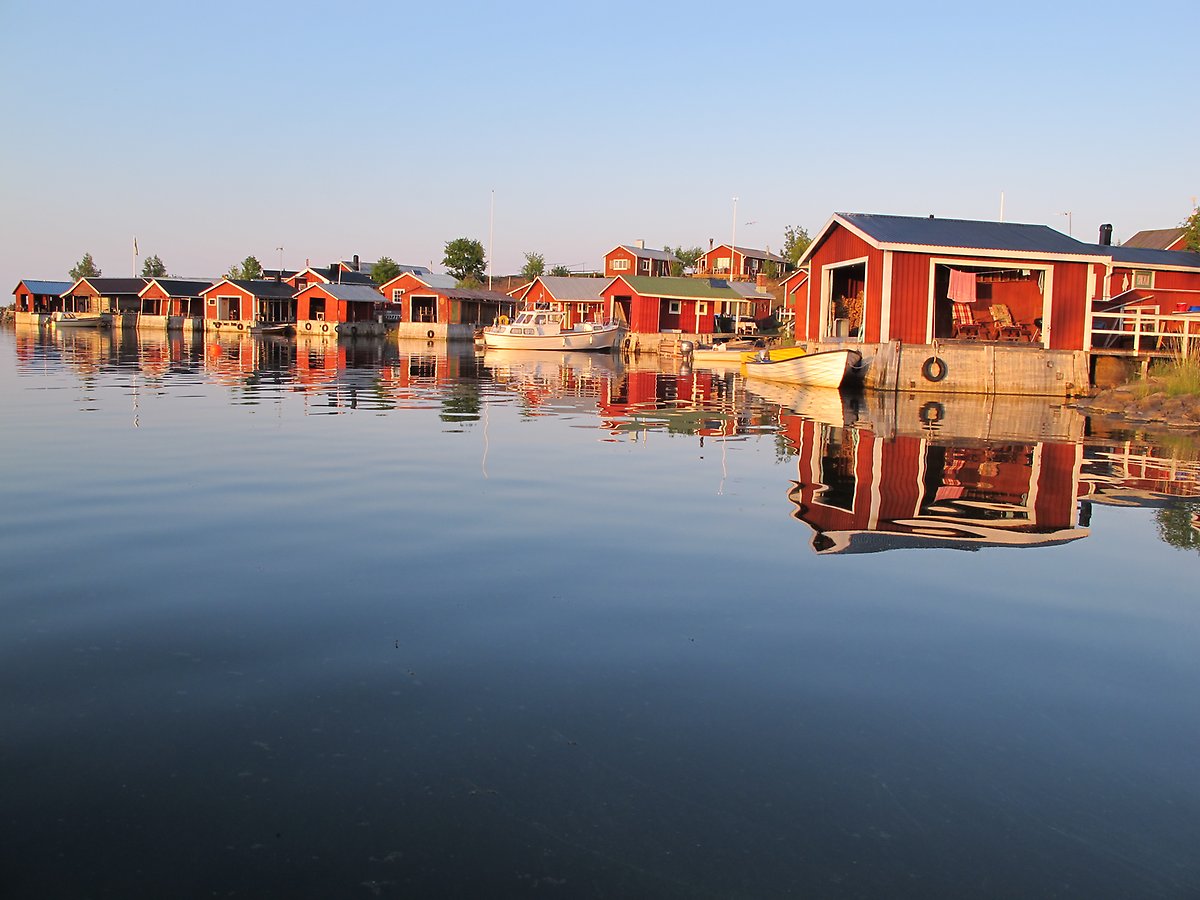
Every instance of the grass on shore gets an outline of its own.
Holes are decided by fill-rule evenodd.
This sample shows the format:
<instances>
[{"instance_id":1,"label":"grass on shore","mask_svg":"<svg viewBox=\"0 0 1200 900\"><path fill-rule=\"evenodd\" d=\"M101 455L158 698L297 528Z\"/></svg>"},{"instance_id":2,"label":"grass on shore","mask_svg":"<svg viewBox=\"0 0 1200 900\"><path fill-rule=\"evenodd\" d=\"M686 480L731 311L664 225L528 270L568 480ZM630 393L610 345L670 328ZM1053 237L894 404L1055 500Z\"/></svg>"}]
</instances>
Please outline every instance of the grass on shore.
<instances>
[{"instance_id":1,"label":"grass on shore","mask_svg":"<svg viewBox=\"0 0 1200 900\"><path fill-rule=\"evenodd\" d=\"M1150 379L1141 383L1138 392L1141 396L1160 391L1171 397L1200 395L1200 354L1194 353L1186 356L1181 355L1171 360L1159 363L1150 369Z\"/></svg>"}]
</instances>

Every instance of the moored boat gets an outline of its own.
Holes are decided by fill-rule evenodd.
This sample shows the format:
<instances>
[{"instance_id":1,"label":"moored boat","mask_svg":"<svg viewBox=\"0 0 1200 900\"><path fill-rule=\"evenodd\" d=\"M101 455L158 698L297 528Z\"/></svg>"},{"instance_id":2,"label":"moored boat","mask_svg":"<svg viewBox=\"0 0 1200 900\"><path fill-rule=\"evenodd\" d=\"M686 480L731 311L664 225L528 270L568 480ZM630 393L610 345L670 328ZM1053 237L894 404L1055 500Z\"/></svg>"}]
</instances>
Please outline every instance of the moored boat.
<instances>
[{"instance_id":1,"label":"moored boat","mask_svg":"<svg viewBox=\"0 0 1200 900\"><path fill-rule=\"evenodd\" d=\"M84 314L69 312L55 312L51 318L51 322L57 327L88 327L92 328L101 327L105 324L104 317L98 313Z\"/></svg>"},{"instance_id":2,"label":"moored boat","mask_svg":"<svg viewBox=\"0 0 1200 900\"><path fill-rule=\"evenodd\" d=\"M755 348L752 341L739 340L715 343L710 346L704 345L695 346L690 352L693 363L739 366L744 361L743 354L747 352L754 352Z\"/></svg>"},{"instance_id":3,"label":"moored boat","mask_svg":"<svg viewBox=\"0 0 1200 900\"><path fill-rule=\"evenodd\" d=\"M748 362L754 359L767 359L771 361L781 361L807 355L807 351L800 347L782 347L742 353L742 361Z\"/></svg>"},{"instance_id":4,"label":"moored boat","mask_svg":"<svg viewBox=\"0 0 1200 900\"><path fill-rule=\"evenodd\" d=\"M518 312L514 320L509 323L504 316L495 324L484 329L482 337L485 347L490 349L559 350L582 351L611 351L620 341L623 329L614 323L587 322L579 323L569 330L562 327L562 313L547 309L528 309Z\"/></svg>"},{"instance_id":5,"label":"moored boat","mask_svg":"<svg viewBox=\"0 0 1200 900\"><path fill-rule=\"evenodd\" d=\"M850 349L837 349L778 360L755 358L745 362L746 377L825 387L840 387L845 381L848 374L862 360L859 351Z\"/></svg>"}]
</instances>

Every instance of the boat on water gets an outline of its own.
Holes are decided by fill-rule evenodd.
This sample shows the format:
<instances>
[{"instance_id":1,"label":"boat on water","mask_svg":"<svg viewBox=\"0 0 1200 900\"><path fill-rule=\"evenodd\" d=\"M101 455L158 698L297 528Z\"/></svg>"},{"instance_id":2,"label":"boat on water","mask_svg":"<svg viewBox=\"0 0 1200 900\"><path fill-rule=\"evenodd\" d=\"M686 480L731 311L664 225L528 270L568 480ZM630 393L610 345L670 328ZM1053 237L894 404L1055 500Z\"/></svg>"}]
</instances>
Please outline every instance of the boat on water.
<instances>
[{"instance_id":1,"label":"boat on water","mask_svg":"<svg viewBox=\"0 0 1200 900\"><path fill-rule=\"evenodd\" d=\"M497 324L484 328L482 338L487 349L571 351L610 351L618 345L623 331L620 325L613 323L589 322L578 323L571 329L562 328L562 312L536 308L519 311L510 323L503 315Z\"/></svg>"},{"instance_id":2,"label":"boat on water","mask_svg":"<svg viewBox=\"0 0 1200 900\"><path fill-rule=\"evenodd\" d=\"M725 342L718 342L711 345L705 345L701 344L693 347L690 352L692 362L705 365L721 365L740 366L743 361L743 353L756 351L755 342L743 340L732 340Z\"/></svg>"},{"instance_id":3,"label":"boat on water","mask_svg":"<svg viewBox=\"0 0 1200 900\"><path fill-rule=\"evenodd\" d=\"M848 375L861 361L861 353L848 348L801 355L786 359L754 358L745 362L744 370L747 377L798 384L837 388L842 386Z\"/></svg>"},{"instance_id":4,"label":"boat on water","mask_svg":"<svg viewBox=\"0 0 1200 900\"><path fill-rule=\"evenodd\" d=\"M742 353L742 362L749 362L755 359L764 359L772 361L779 361L791 359L807 355L807 351L800 347L785 347L781 348L772 348Z\"/></svg>"},{"instance_id":5,"label":"boat on water","mask_svg":"<svg viewBox=\"0 0 1200 900\"><path fill-rule=\"evenodd\" d=\"M699 345L690 351L693 363L705 365L723 365L738 366L752 359L761 357L765 354L767 358L774 360L788 359L797 356L805 355L806 351L802 347L767 348L750 341L730 341L726 343L717 343L710 346Z\"/></svg>"},{"instance_id":6,"label":"boat on water","mask_svg":"<svg viewBox=\"0 0 1200 900\"><path fill-rule=\"evenodd\" d=\"M70 312L55 312L51 318L51 322L57 327L81 327L96 328L105 326L105 320L103 316L97 313L87 314L82 314Z\"/></svg>"}]
</instances>

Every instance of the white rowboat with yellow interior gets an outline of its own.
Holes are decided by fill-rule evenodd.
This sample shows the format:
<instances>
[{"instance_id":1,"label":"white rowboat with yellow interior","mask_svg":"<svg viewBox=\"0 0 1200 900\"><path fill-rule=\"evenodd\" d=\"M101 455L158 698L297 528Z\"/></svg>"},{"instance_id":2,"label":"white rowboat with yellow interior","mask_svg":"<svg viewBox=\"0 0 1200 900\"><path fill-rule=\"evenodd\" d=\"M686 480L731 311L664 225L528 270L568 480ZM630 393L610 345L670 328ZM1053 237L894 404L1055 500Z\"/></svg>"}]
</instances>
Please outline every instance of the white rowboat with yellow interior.
<instances>
[{"instance_id":1,"label":"white rowboat with yellow interior","mask_svg":"<svg viewBox=\"0 0 1200 900\"><path fill-rule=\"evenodd\" d=\"M861 362L861 355L857 350L840 349L802 355L782 360L762 359L753 359L746 361L744 368L747 378L756 378L798 384L837 388L843 384L849 372Z\"/></svg>"}]
</instances>

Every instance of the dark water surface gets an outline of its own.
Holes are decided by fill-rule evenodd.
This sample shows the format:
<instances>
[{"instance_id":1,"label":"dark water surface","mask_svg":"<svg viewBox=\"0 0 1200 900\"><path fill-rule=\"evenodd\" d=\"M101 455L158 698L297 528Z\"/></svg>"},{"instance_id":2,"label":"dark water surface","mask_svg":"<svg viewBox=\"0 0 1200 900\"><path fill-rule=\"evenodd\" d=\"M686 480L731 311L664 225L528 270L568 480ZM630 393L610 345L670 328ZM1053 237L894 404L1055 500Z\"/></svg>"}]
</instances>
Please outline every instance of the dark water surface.
<instances>
[{"instance_id":1,"label":"dark water surface","mask_svg":"<svg viewBox=\"0 0 1200 900\"><path fill-rule=\"evenodd\" d=\"M810 396L746 384L731 372L664 372L598 357L486 357L418 344L189 341L3 329L0 340L0 895L7 897L546 897L1194 897L1200 894L1200 540L1189 522L1200 494L1194 441L1108 433L1053 405Z\"/></svg>"}]
</instances>

